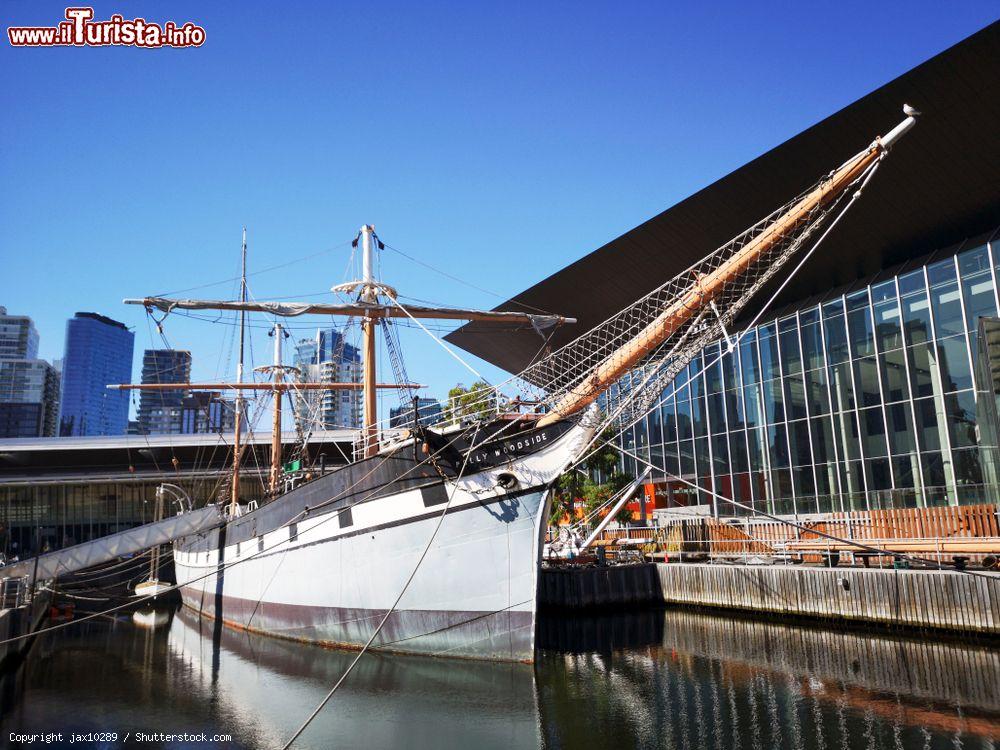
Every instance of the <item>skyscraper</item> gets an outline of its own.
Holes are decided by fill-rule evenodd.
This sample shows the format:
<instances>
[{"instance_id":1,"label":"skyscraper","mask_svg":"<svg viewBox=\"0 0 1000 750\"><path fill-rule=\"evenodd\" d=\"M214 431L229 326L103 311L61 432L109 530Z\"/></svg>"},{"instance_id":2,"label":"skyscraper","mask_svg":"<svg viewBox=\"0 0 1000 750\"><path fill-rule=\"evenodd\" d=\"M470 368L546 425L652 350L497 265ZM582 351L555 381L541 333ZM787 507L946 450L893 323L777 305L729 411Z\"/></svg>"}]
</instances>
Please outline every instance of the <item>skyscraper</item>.
<instances>
[{"instance_id":1,"label":"skyscraper","mask_svg":"<svg viewBox=\"0 0 1000 750\"><path fill-rule=\"evenodd\" d=\"M417 399L418 423L422 426L429 426L442 422L444 417L443 407L437 399L421 397ZM389 423L390 427L404 427L411 426L414 421L414 409L413 405L393 407L390 410L390 418Z\"/></svg>"},{"instance_id":2,"label":"skyscraper","mask_svg":"<svg viewBox=\"0 0 1000 750\"><path fill-rule=\"evenodd\" d=\"M185 434L204 434L211 433L216 434L233 432L235 428L235 407L233 399L224 399L219 391L192 391L182 399L181 432Z\"/></svg>"},{"instance_id":3,"label":"skyscraper","mask_svg":"<svg viewBox=\"0 0 1000 750\"><path fill-rule=\"evenodd\" d=\"M181 434L183 430L183 402L189 391L181 388L176 390L141 391L138 413L139 431L144 434ZM157 384L186 383L190 382L191 366L191 352L181 350L161 349L144 351L141 384Z\"/></svg>"},{"instance_id":4,"label":"skyscraper","mask_svg":"<svg viewBox=\"0 0 1000 750\"><path fill-rule=\"evenodd\" d=\"M300 382L361 382L362 364L359 350L347 342L341 333L332 329L318 331L313 339L301 339L296 345L294 364L300 371ZM360 428L362 416L362 396L360 390L332 390L328 391L304 391L296 393L295 411L297 420L304 429Z\"/></svg>"},{"instance_id":5,"label":"skyscraper","mask_svg":"<svg viewBox=\"0 0 1000 750\"><path fill-rule=\"evenodd\" d=\"M37 359L39 336L30 317L8 315L5 307L0 307L0 437L53 437L57 431L60 383L59 374L50 363Z\"/></svg>"},{"instance_id":6,"label":"skyscraper","mask_svg":"<svg viewBox=\"0 0 1000 750\"><path fill-rule=\"evenodd\" d=\"M95 313L80 312L67 322L65 348L62 369L62 406L60 420L60 436L115 435L126 433L129 401L127 392L107 390L107 384L131 382L134 335L124 324Z\"/></svg>"}]
</instances>

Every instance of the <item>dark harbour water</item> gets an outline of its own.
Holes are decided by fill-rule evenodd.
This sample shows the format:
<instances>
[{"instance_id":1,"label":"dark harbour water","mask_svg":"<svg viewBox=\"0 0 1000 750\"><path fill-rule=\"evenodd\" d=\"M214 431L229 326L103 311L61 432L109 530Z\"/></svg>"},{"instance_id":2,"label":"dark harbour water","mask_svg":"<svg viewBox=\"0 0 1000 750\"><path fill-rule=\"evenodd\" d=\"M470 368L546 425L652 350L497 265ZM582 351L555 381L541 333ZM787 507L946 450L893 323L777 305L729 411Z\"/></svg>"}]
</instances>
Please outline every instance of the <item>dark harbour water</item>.
<instances>
[{"instance_id":1,"label":"dark harbour water","mask_svg":"<svg viewBox=\"0 0 1000 750\"><path fill-rule=\"evenodd\" d=\"M856 634L671 610L589 618L544 618L539 625L540 656L535 667L368 654L295 748L459 748L475 750L494 748L722 748L729 750L874 748L997 748L1000 744L1000 655L994 646ZM139 626L128 616L82 623L39 638L23 666L0 682L0 745L11 745L10 733L63 732L65 742L28 747L182 747L279 748L340 675L353 655L225 630L183 612L162 612L163 624L155 628ZM136 732L229 734L230 742L134 742ZM68 744L70 732L118 732L118 742Z\"/></svg>"}]
</instances>

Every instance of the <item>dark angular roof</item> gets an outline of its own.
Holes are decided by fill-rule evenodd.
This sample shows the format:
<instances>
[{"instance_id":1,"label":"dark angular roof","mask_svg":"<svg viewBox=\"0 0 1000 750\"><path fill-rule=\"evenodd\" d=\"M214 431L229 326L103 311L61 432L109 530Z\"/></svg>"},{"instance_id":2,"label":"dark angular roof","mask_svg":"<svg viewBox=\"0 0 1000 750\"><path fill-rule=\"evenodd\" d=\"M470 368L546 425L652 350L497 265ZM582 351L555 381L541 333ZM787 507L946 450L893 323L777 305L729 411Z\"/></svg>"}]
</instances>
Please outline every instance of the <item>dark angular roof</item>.
<instances>
[{"instance_id":1,"label":"dark angular roof","mask_svg":"<svg viewBox=\"0 0 1000 750\"><path fill-rule=\"evenodd\" d=\"M916 127L899 143L857 203L776 302L780 307L872 275L913 257L996 228L1000 221L1000 24L1000 20L913 69L497 307L501 309L543 309L578 318L579 323L558 330L551 343L554 347L571 340L670 278L773 210L903 119L901 105L908 103L925 113ZM482 323L470 323L446 336L450 342L509 371L518 372L539 351L540 339L532 330L492 331Z\"/></svg>"}]
</instances>

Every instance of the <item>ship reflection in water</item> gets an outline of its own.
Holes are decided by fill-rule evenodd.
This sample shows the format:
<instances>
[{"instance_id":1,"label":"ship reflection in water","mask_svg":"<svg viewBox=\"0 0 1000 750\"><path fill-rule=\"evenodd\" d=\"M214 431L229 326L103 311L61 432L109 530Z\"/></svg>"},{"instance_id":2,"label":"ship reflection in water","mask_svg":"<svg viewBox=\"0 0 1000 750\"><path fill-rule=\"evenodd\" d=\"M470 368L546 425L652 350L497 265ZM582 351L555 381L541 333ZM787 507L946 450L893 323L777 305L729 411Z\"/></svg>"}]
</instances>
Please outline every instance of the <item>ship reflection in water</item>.
<instances>
[{"instance_id":1,"label":"ship reflection in water","mask_svg":"<svg viewBox=\"0 0 1000 750\"><path fill-rule=\"evenodd\" d=\"M542 649L536 667L366 654L345 685L295 746L305 748L595 748L817 748L992 748L1000 733L1000 656L995 648L752 622L729 617L672 611L583 618L541 617L538 639ZM82 623L41 638L20 670L0 683L0 728L6 740L11 732L182 732L232 735L232 741L191 747L279 748L347 667L354 655L222 629L182 611L168 618L109 619Z\"/></svg>"}]
</instances>

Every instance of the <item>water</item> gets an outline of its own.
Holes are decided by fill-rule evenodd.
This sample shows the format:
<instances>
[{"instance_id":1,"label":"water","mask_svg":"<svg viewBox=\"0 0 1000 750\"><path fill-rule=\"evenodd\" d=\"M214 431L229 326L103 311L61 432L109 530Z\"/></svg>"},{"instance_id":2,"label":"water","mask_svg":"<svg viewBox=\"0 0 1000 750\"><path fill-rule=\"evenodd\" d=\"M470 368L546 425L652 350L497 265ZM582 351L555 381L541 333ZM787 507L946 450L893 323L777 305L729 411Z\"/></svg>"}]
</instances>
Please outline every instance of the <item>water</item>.
<instances>
[{"instance_id":1,"label":"water","mask_svg":"<svg viewBox=\"0 0 1000 750\"><path fill-rule=\"evenodd\" d=\"M471 748L723 748L727 750L876 748L996 748L1000 734L1000 656L995 648L929 640L877 637L671 610L590 618L544 618L539 625L540 656L535 667L368 654L296 746L303 748ZM135 732L230 734L230 741L146 743L143 747L279 748L345 669L354 655L222 629L182 611L161 613L160 627L136 624L130 616L86 622L40 637L23 667L0 682L0 746L15 732L63 732L66 747L69 733L118 732L118 743L73 743L74 748L135 746Z\"/></svg>"}]
</instances>

